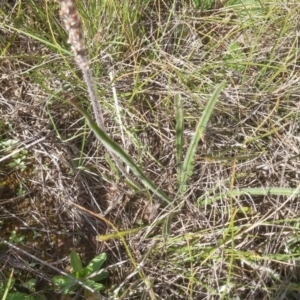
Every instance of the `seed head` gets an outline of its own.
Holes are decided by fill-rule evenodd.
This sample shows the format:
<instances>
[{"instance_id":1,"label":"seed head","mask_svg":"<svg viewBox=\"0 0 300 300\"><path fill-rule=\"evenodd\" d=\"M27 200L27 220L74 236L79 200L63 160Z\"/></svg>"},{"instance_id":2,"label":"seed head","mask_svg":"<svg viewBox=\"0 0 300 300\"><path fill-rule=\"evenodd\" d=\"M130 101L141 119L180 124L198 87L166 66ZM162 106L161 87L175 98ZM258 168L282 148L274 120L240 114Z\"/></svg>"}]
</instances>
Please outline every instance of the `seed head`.
<instances>
[{"instance_id":1,"label":"seed head","mask_svg":"<svg viewBox=\"0 0 300 300\"><path fill-rule=\"evenodd\" d=\"M88 56L83 37L83 32L82 25L75 2L74 0L59 0L61 6L60 15L64 22L65 27L69 34L68 43L71 43L71 48L74 54L76 62L81 69L89 68Z\"/></svg>"}]
</instances>

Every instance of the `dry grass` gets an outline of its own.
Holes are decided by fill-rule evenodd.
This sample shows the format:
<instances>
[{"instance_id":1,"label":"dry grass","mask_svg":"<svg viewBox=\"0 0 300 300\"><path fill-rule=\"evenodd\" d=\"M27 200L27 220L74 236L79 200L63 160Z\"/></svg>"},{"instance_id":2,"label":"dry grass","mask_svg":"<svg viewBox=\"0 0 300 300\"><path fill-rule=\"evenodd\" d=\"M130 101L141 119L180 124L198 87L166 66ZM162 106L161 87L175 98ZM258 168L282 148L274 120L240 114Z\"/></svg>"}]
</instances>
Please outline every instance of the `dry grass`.
<instances>
[{"instance_id":1,"label":"dry grass","mask_svg":"<svg viewBox=\"0 0 300 300\"><path fill-rule=\"evenodd\" d=\"M69 105L68 100L72 99L89 110L88 93L66 43L67 37L59 18L59 4L52 1L3 1L0 17L1 44L0 87L0 142L15 140L16 144L0 152L0 214L1 238L8 241L15 229L17 238L24 237L23 243L17 243L18 247L64 271L70 266L69 255L73 248L80 253L86 262L100 252L107 252L109 259L107 264L110 274L103 296L113 299L300 299L299 270L299 142L299 23L300 3L296 1L261 1L263 7L251 10L240 7L217 5L210 10L197 11L189 4L180 2L173 15L169 1L84 1L78 3L99 95L107 131L134 159L151 180L180 205L172 219L170 236L163 238L161 222L176 208L170 206L154 209L158 199L148 191L131 188L106 151L96 139L80 114ZM178 176L176 162L176 124L174 96L181 95L184 118L184 158L199 119L215 87L222 81L226 82L196 153L194 170L184 194L178 194ZM32 264L32 259L10 247L0 246L1 280L5 281L11 268L15 269L20 285L31 277L39 280L35 290L49 299L57 299L50 281L56 273L47 266ZM126 238L126 247L117 239L101 243L95 240L96 235L111 232L110 221L121 231L147 224L147 229ZM77 208L73 203L102 216L102 220Z\"/></svg>"}]
</instances>

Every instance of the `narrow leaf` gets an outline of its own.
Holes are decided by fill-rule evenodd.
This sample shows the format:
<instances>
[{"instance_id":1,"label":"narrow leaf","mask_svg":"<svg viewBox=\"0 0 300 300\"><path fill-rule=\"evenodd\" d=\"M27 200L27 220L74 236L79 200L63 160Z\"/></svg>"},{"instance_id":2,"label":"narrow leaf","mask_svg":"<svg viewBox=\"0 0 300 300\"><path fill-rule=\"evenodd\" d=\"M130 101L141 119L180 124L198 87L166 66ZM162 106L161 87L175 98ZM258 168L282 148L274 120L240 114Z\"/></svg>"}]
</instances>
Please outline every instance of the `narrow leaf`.
<instances>
[{"instance_id":1,"label":"narrow leaf","mask_svg":"<svg viewBox=\"0 0 300 300\"><path fill-rule=\"evenodd\" d=\"M128 154L100 128L97 125L86 111L76 103L72 100L71 103L85 118L88 124L99 140L106 147L109 152L112 152L123 161L140 180L146 188L150 189L150 190L164 201L169 204L171 201L168 196L153 183L142 171L134 162Z\"/></svg>"},{"instance_id":2,"label":"narrow leaf","mask_svg":"<svg viewBox=\"0 0 300 300\"><path fill-rule=\"evenodd\" d=\"M182 158L183 140L184 122L183 117L183 113L181 97L178 93L176 96L175 94L175 100L176 120L176 162L178 179L181 173L182 165L181 167L182 162Z\"/></svg>"},{"instance_id":3,"label":"narrow leaf","mask_svg":"<svg viewBox=\"0 0 300 300\"><path fill-rule=\"evenodd\" d=\"M8 300L35 300L35 298L34 297L24 293L20 292L13 292L15 293L8 294L7 298L3 298L3 299Z\"/></svg>"},{"instance_id":4,"label":"narrow leaf","mask_svg":"<svg viewBox=\"0 0 300 300\"><path fill-rule=\"evenodd\" d=\"M52 278L52 282L60 289L61 293L66 294L67 294L71 291L75 290L76 288L76 284L75 279L69 278L65 276L55 276Z\"/></svg>"},{"instance_id":5,"label":"narrow leaf","mask_svg":"<svg viewBox=\"0 0 300 300\"><path fill-rule=\"evenodd\" d=\"M107 257L106 253L101 253L91 260L88 265L84 269L85 276L87 276L91 274L100 270L104 262L106 261Z\"/></svg>"},{"instance_id":6,"label":"narrow leaf","mask_svg":"<svg viewBox=\"0 0 300 300\"><path fill-rule=\"evenodd\" d=\"M92 280L96 282L101 281L106 278L108 277L109 273L107 270L103 270L101 273L91 277Z\"/></svg>"},{"instance_id":7,"label":"narrow leaf","mask_svg":"<svg viewBox=\"0 0 300 300\"><path fill-rule=\"evenodd\" d=\"M72 249L71 256L71 264L75 272L79 272L83 269L81 260L78 254L73 250Z\"/></svg>"},{"instance_id":8,"label":"narrow leaf","mask_svg":"<svg viewBox=\"0 0 300 300\"><path fill-rule=\"evenodd\" d=\"M5 300L8 294L10 289L13 284L12 285L13 280L13 276L14 270L11 271L11 272L8 280L5 287L4 292L2 296L2 300Z\"/></svg>"},{"instance_id":9,"label":"narrow leaf","mask_svg":"<svg viewBox=\"0 0 300 300\"><path fill-rule=\"evenodd\" d=\"M197 148L199 141L203 136L205 129L210 118L216 103L218 99L219 95L224 87L225 83L220 83L222 84L218 85L209 101L208 102L198 123L196 129L195 133L192 139L185 158L182 171L180 175L180 184L179 193L182 194L186 189L186 184L193 171L194 163L194 159Z\"/></svg>"},{"instance_id":10,"label":"narrow leaf","mask_svg":"<svg viewBox=\"0 0 300 300\"><path fill-rule=\"evenodd\" d=\"M102 284L94 282L96 281L91 280L87 280L89 279L85 280L85 284L94 290L97 291L103 290L106 287Z\"/></svg>"},{"instance_id":11,"label":"narrow leaf","mask_svg":"<svg viewBox=\"0 0 300 300\"><path fill-rule=\"evenodd\" d=\"M166 240L170 234L171 228L171 224L173 216L173 214L169 214L171 215L168 215L163 225L162 234L163 238Z\"/></svg>"},{"instance_id":12,"label":"narrow leaf","mask_svg":"<svg viewBox=\"0 0 300 300\"><path fill-rule=\"evenodd\" d=\"M202 205L204 202L206 205L222 199L226 197L233 196L249 195L254 196L270 196L268 195L278 196L299 197L300 195L300 189L294 188L290 188L270 187L261 187L257 188L251 188L233 189L227 192L228 193L223 193L217 196L209 196L206 198L201 197L197 200L198 204Z\"/></svg>"}]
</instances>

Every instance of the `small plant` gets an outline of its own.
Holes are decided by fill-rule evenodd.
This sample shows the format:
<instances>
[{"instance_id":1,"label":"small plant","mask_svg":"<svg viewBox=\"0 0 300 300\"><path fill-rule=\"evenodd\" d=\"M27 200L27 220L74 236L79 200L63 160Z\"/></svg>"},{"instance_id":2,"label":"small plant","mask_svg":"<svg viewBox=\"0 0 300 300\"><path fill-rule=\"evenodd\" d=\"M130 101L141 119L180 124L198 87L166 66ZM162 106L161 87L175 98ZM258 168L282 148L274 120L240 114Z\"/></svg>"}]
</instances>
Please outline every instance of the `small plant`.
<instances>
[{"instance_id":1,"label":"small plant","mask_svg":"<svg viewBox=\"0 0 300 300\"><path fill-rule=\"evenodd\" d=\"M69 274L75 279L65 276L55 276L52 280L55 285L59 288L62 294L69 294L76 291L79 287L79 284L74 279L80 280L87 286L96 291L104 290L105 286L98 282L108 277L108 270L100 270L104 262L106 261L107 257L106 253L102 253L97 256L89 262L89 264L85 267L83 267L82 262L78 254L73 250L70 255L71 259L71 265L74 271Z\"/></svg>"},{"instance_id":2,"label":"small plant","mask_svg":"<svg viewBox=\"0 0 300 300\"><path fill-rule=\"evenodd\" d=\"M16 231L14 229L11 233L11 234L9 238L10 242L16 244L23 244L25 237L24 235L18 235Z\"/></svg>"},{"instance_id":3,"label":"small plant","mask_svg":"<svg viewBox=\"0 0 300 300\"><path fill-rule=\"evenodd\" d=\"M46 298L42 295L36 294L34 296L24 293L16 291L14 291L14 282L13 273L13 269L6 283L7 284L1 283L0 284L0 290L1 300L43 300ZM36 280L32 279L29 280L29 281L23 284L23 286L34 292L34 287L36 283Z\"/></svg>"},{"instance_id":4,"label":"small plant","mask_svg":"<svg viewBox=\"0 0 300 300\"><path fill-rule=\"evenodd\" d=\"M23 171L27 168L26 167L25 161L28 155L28 151L25 149L21 149L20 151L16 151L15 153L11 155L11 159L6 165L6 167L15 168L17 168ZM12 148L17 146L19 142L18 140L14 139L8 139L6 140L0 141L0 155L2 151L2 153L10 152Z\"/></svg>"},{"instance_id":5,"label":"small plant","mask_svg":"<svg viewBox=\"0 0 300 300\"><path fill-rule=\"evenodd\" d=\"M244 71L246 67L245 63L246 59L246 56L244 52L243 51L242 45L239 42L235 41L230 44L227 52L224 56L223 58L224 60L227 64L228 68L233 70L235 71L239 71L243 72Z\"/></svg>"}]
</instances>

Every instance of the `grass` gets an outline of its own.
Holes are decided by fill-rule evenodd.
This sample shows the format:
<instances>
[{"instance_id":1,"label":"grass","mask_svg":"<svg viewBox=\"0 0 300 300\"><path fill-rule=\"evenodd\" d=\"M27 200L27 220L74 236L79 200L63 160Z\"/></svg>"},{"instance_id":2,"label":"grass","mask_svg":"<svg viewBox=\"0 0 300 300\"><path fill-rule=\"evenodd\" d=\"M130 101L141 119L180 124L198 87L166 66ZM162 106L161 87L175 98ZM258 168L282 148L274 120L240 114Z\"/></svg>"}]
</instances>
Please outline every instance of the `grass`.
<instances>
[{"instance_id":1,"label":"grass","mask_svg":"<svg viewBox=\"0 0 300 300\"><path fill-rule=\"evenodd\" d=\"M69 254L73 249L80 254L85 265L100 253L106 253L109 278L103 282L105 289L96 297L106 299L299 299L299 130L299 52L297 24L300 7L300 1L226 1L213 3L209 1L77 1L92 70L105 125L104 129L92 120L93 111L82 75L75 62L59 12L60 6L56 1L5 1L0 10L1 49L0 122L0 213L1 241L0 259L4 263L0 274L3 287L13 273L16 280L10 293L25 292L21 285L33 277L38 283L27 293L39 299L58 299L59 295L50 282L55 275L71 274ZM127 173L121 170L113 154L123 161ZM76 295L84 299L81 287Z\"/></svg>"}]
</instances>

